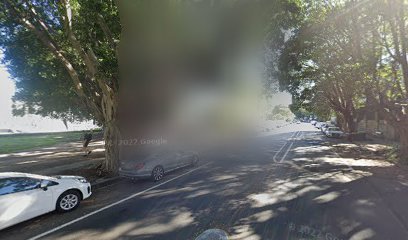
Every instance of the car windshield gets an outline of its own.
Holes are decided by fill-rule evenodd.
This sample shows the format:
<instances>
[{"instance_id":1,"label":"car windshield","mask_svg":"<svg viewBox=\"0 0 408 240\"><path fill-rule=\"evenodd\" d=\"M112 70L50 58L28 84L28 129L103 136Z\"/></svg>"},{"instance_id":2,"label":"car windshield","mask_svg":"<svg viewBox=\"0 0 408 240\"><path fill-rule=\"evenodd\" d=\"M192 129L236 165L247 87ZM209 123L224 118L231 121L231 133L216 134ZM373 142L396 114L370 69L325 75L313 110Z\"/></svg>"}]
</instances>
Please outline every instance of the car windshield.
<instances>
[{"instance_id":1,"label":"car windshield","mask_svg":"<svg viewBox=\"0 0 408 240\"><path fill-rule=\"evenodd\" d=\"M81 239L206 240L210 239L259 240L395 240L408 239L408 49L408 0L8 0L0 1L0 239Z\"/></svg>"}]
</instances>

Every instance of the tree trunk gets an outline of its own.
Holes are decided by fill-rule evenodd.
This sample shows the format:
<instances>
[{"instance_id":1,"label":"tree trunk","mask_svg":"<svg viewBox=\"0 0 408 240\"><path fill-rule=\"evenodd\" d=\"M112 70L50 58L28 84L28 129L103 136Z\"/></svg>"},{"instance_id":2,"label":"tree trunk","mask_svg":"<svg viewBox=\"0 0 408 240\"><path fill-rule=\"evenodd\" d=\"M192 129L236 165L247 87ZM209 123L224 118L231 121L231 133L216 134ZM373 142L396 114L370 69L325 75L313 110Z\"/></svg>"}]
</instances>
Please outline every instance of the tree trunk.
<instances>
[{"instance_id":1,"label":"tree trunk","mask_svg":"<svg viewBox=\"0 0 408 240\"><path fill-rule=\"evenodd\" d=\"M352 113L346 112L345 114L344 112L344 117L347 127L347 131L350 133L355 132L355 125L353 115Z\"/></svg>"},{"instance_id":2,"label":"tree trunk","mask_svg":"<svg viewBox=\"0 0 408 240\"><path fill-rule=\"evenodd\" d=\"M112 175L116 175L118 171L119 161L119 147L120 133L118 124L117 119L117 110L118 106L115 94L112 91L109 97L105 95L103 97L102 103L104 119L104 129L105 151L105 160L102 166L102 171L106 172Z\"/></svg>"},{"instance_id":3,"label":"tree trunk","mask_svg":"<svg viewBox=\"0 0 408 240\"><path fill-rule=\"evenodd\" d=\"M111 122L105 124L104 129L105 151L105 160L103 166L103 171L105 171L111 174L115 174L117 173L119 164L118 165L119 157L119 136L120 136L118 127L115 123Z\"/></svg>"},{"instance_id":4,"label":"tree trunk","mask_svg":"<svg viewBox=\"0 0 408 240\"><path fill-rule=\"evenodd\" d=\"M342 130L348 133L351 133L355 131L355 125L354 120L353 113L350 112L346 110L342 111L337 114L338 121L339 126L340 125Z\"/></svg>"},{"instance_id":5,"label":"tree trunk","mask_svg":"<svg viewBox=\"0 0 408 240\"><path fill-rule=\"evenodd\" d=\"M400 140L399 152L400 160L403 161L408 162L408 123L405 122L405 124L399 124L398 131L399 136Z\"/></svg>"}]
</instances>

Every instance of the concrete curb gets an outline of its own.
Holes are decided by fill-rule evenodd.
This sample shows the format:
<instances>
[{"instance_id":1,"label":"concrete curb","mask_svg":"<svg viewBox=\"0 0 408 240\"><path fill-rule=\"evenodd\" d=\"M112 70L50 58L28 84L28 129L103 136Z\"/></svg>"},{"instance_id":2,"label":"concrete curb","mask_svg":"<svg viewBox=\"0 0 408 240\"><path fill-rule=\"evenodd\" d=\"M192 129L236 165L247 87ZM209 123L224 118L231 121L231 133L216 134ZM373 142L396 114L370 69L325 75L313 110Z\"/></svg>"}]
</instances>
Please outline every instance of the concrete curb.
<instances>
[{"instance_id":1,"label":"concrete curb","mask_svg":"<svg viewBox=\"0 0 408 240\"><path fill-rule=\"evenodd\" d=\"M112 184L119 181L120 179L120 177L116 176L117 177L105 178L99 179L94 182L91 183L92 189L98 189Z\"/></svg>"}]
</instances>

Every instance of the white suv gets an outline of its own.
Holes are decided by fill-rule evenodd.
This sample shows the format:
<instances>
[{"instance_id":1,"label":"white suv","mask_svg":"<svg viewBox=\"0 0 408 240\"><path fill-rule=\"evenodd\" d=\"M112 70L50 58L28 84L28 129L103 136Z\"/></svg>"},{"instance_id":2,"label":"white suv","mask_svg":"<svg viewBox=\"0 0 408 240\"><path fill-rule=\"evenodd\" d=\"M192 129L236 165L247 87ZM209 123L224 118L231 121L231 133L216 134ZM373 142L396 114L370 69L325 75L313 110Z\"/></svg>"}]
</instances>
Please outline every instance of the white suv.
<instances>
[{"instance_id":1,"label":"white suv","mask_svg":"<svg viewBox=\"0 0 408 240\"><path fill-rule=\"evenodd\" d=\"M66 212L77 208L81 200L88 198L91 194L91 185L85 178L78 176L59 176L51 177L32 174L11 172L0 173L0 230L10 226L52 211L57 210L61 212Z\"/></svg>"}]
</instances>

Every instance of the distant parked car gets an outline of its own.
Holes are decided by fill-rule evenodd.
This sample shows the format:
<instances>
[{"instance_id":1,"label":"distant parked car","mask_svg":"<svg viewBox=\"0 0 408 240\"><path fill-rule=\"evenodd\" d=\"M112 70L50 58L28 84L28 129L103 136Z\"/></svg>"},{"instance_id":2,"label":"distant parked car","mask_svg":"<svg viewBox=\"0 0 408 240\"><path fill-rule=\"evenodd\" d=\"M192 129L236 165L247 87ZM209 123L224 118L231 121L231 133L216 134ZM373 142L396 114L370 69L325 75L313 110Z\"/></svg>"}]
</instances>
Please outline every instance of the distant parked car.
<instances>
[{"instance_id":1,"label":"distant parked car","mask_svg":"<svg viewBox=\"0 0 408 240\"><path fill-rule=\"evenodd\" d=\"M174 170L191 165L197 165L199 161L198 153L187 151L161 151L161 152L150 155L142 159L138 159L122 162L119 171L119 175L126 178L136 179L141 178L150 178L155 181L160 181L164 176L167 173Z\"/></svg>"},{"instance_id":2,"label":"distant parked car","mask_svg":"<svg viewBox=\"0 0 408 240\"><path fill-rule=\"evenodd\" d=\"M328 123L324 123L322 125L321 123L320 131L321 129L322 133L326 133L324 132L330 127L336 127Z\"/></svg>"},{"instance_id":3,"label":"distant parked car","mask_svg":"<svg viewBox=\"0 0 408 240\"><path fill-rule=\"evenodd\" d=\"M325 134L326 130L330 127L332 126L326 125L325 125L320 128L321 132Z\"/></svg>"},{"instance_id":4,"label":"distant parked car","mask_svg":"<svg viewBox=\"0 0 408 240\"><path fill-rule=\"evenodd\" d=\"M62 212L67 212L73 210L79 206L81 200L88 198L91 194L91 185L85 178L78 176L61 176L51 177L32 174L11 172L0 173L0 230L13 225L55 210Z\"/></svg>"},{"instance_id":5,"label":"distant parked car","mask_svg":"<svg viewBox=\"0 0 408 240\"><path fill-rule=\"evenodd\" d=\"M314 126L316 125L317 121L313 120L309 122Z\"/></svg>"},{"instance_id":6,"label":"distant parked car","mask_svg":"<svg viewBox=\"0 0 408 240\"><path fill-rule=\"evenodd\" d=\"M317 127L315 128L321 129L322 124L324 124L324 122L317 122L315 126Z\"/></svg>"},{"instance_id":7,"label":"distant parked car","mask_svg":"<svg viewBox=\"0 0 408 240\"><path fill-rule=\"evenodd\" d=\"M335 127L330 127L325 131L325 135L328 137L334 137L339 138L344 136L344 133L339 129L341 128Z\"/></svg>"}]
</instances>

